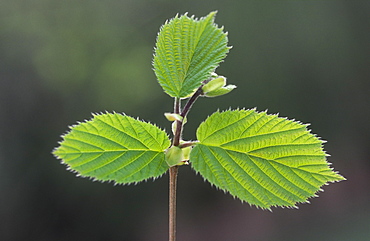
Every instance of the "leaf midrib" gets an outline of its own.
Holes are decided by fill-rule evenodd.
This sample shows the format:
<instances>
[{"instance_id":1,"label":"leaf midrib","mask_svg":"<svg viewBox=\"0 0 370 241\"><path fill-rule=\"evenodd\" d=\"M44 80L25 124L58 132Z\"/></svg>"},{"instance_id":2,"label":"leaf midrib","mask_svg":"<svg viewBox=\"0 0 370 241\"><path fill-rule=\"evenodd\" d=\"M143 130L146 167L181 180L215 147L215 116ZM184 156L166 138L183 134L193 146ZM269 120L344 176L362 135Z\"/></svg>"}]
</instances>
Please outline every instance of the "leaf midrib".
<instances>
[{"instance_id":1,"label":"leaf midrib","mask_svg":"<svg viewBox=\"0 0 370 241\"><path fill-rule=\"evenodd\" d=\"M278 165L282 165L293 170L297 170L305 172L310 174L314 174L321 175L327 177L331 177L333 176L320 174L316 172L311 172L307 170L301 169L298 167L292 167L283 163L279 162L274 159L267 159L263 157L257 155L253 155L253 154L240 151L234 150L213 145L205 145L200 143L200 144L197 145L203 145L207 147L214 147L222 149L226 151L228 151L246 155L249 157L253 157L260 158L268 162L272 162L278 164ZM284 157L297 156L305 156L310 157L314 156L321 157L325 157L325 154L314 154L310 155L306 154L301 154L303 155L289 155Z\"/></svg>"},{"instance_id":2,"label":"leaf midrib","mask_svg":"<svg viewBox=\"0 0 370 241\"><path fill-rule=\"evenodd\" d=\"M289 198L279 196L270 190L261 183L246 171L244 169L238 162L234 160L231 155L227 152L226 151L227 154L234 163L238 166L252 179L259 185L262 189L270 194L275 197L286 202L291 203L291 199L290 201ZM263 173L265 177L267 177L270 181L274 183L278 186L294 196L300 198L295 194L293 193L277 182L273 179L260 168L255 164L253 159L251 158L250 158L255 166ZM230 175L234 177L232 173L226 168L224 167L220 161L218 161ZM234 178L234 179L244 187L244 185L240 182L239 182L237 178ZM273 201L267 196L271 204ZM307 191L299 187L298 188L305 192ZM217 157L216 160L218 160Z\"/></svg>"},{"instance_id":3,"label":"leaf midrib","mask_svg":"<svg viewBox=\"0 0 370 241\"><path fill-rule=\"evenodd\" d=\"M238 137L234 138L233 139L228 141L221 144L219 145L221 146L236 141L243 140L256 137L266 136L266 137L270 135L282 134L288 132L293 132L302 129L303 131L304 127L296 127L298 128L293 128L284 130L280 130L272 132L265 133L255 134L249 136L241 137L243 138ZM222 129L220 129L216 131L204 138L201 142L206 142L206 138L207 139L212 135L216 134L217 132L221 130ZM221 128L224 129L229 126L225 126L227 127ZM234 124L238 122L235 122L231 124ZM320 142L315 142L318 143Z\"/></svg>"},{"instance_id":4,"label":"leaf midrib","mask_svg":"<svg viewBox=\"0 0 370 241\"><path fill-rule=\"evenodd\" d=\"M144 152L156 152L160 153L164 151L151 150L145 149L123 149L121 150L111 150L93 151L83 151L69 152L63 151L63 154L93 154L93 153L97 154L106 153L123 152L137 151Z\"/></svg>"},{"instance_id":5,"label":"leaf midrib","mask_svg":"<svg viewBox=\"0 0 370 241\"><path fill-rule=\"evenodd\" d=\"M189 59L189 64L186 66L185 73L183 80L180 82L182 83L181 87L179 91L179 95L181 95L183 89L185 84L184 84L189 72L189 69L194 58L194 54L196 51L196 50L198 47L200 40L203 35L203 34L209 23L209 20L208 19L204 19L204 21L207 20L208 20L208 21L204 23L204 27L202 24L202 28L200 33L199 36L195 42L194 49L192 49L191 55ZM204 22L198 22L199 25ZM196 29L196 26L195 27Z\"/></svg>"}]
</instances>

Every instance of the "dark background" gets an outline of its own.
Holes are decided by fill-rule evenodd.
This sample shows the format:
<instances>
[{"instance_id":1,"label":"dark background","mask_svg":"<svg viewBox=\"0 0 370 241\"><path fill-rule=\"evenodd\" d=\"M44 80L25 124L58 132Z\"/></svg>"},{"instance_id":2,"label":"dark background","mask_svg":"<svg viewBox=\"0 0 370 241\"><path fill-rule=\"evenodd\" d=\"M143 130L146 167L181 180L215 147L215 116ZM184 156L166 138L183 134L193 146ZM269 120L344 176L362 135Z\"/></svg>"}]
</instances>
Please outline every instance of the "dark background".
<instances>
[{"instance_id":1,"label":"dark background","mask_svg":"<svg viewBox=\"0 0 370 241\"><path fill-rule=\"evenodd\" d=\"M162 115L172 110L172 99L165 95L156 80L151 63L157 32L162 24L177 13L186 13L199 17L207 15L210 11L219 10L215 21L229 32L229 43L233 48L217 72L228 77L228 82L239 86L231 94L213 99L200 99L190 113L185 131L185 139L194 139L196 126L216 109L254 107L311 124L313 131L327 141L325 148L331 155L329 162L349 180L325 186L319 198L311 199L311 204L300 204L298 209L274 208L272 212L251 207L212 187L188 166L180 168L178 192L178 240L210 240L215 241L268 240L368 240L370 236L370 152L369 104L370 57L370 1L236 1L105 0L64 0L2 0L0 6L0 240L133 240L146 241L167 239L167 217L168 175L136 185L120 186L77 178L52 156L51 152L68 126L90 118L92 112L113 111L120 112L149 121L170 131L170 124Z\"/></svg>"}]
</instances>

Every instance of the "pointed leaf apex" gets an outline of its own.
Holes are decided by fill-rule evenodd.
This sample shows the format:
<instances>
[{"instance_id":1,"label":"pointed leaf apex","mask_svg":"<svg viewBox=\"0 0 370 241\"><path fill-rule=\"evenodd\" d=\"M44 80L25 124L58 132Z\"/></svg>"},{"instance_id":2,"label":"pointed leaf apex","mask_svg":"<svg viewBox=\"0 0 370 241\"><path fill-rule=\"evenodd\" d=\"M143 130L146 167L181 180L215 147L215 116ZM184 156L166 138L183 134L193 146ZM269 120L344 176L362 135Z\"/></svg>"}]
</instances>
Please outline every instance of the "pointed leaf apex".
<instances>
[{"instance_id":1,"label":"pointed leaf apex","mask_svg":"<svg viewBox=\"0 0 370 241\"><path fill-rule=\"evenodd\" d=\"M266 209L276 206L289 207L296 207L296 203L305 203L310 198L315 197L323 185L332 182L346 180L331 168L326 159L326 155L322 147L322 142L301 123L276 116L253 110L229 110L222 112L216 112L204 121L197 130L197 137L199 141L191 151L190 158L193 168L212 184L238 198L251 204Z\"/></svg>"},{"instance_id":2,"label":"pointed leaf apex","mask_svg":"<svg viewBox=\"0 0 370 241\"><path fill-rule=\"evenodd\" d=\"M228 39L222 28L218 28L214 21L216 10L206 16L199 19L186 16L188 15L177 16L164 24L160 29L157 39L153 61L153 67L159 83L167 94L172 97L183 98L189 95L195 89L199 88L204 80L209 79L211 75L226 56L229 51L227 45ZM203 64L199 65L200 61Z\"/></svg>"},{"instance_id":3,"label":"pointed leaf apex","mask_svg":"<svg viewBox=\"0 0 370 241\"><path fill-rule=\"evenodd\" d=\"M68 169L78 174L78 176L87 177L101 181L113 181L117 183L124 184L136 183L151 178L157 178L167 171L168 167L165 162L164 152L170 145L170 140L165 132L152 124L138 120L128 116L115 113L105 113L107 114L93 115L93 119L78 124L71 127L69 132L63 136L63 141L60 142L60 146L54 149L53 154L65 164L66 164Z\"/></svg>"}]
</instances>

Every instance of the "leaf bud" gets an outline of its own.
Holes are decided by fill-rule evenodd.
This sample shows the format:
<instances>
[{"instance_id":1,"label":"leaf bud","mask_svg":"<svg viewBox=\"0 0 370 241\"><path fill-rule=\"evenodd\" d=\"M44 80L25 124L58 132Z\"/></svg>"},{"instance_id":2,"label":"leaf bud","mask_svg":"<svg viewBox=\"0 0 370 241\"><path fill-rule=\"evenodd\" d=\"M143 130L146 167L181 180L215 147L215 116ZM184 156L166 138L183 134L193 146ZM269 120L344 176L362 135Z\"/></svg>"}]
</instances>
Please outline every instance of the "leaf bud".
<instances>
[{"instance_id":1,"label":"leaf bud","mask_svg":"<svg viewBox=\"0 0 370 241\"><path fill-rule=\"evenodd\" d=\"M202 87L202 91L205 93L211 92L219 89L226 85L226 78L222 76L218 76L217 78L213 79L206 84Z\"/></svg>"},{"instance_id":2,"label":"leaf bud","mask_svg":"<svg viewBox=\"0 0 370 241\"><path fill-rule=\"evenodd\" d=\"M171 128L173 135L175 135L177 127L177 121L173 121L175 122L172 122Z\"/></svg>"},{"instance_id":3,"label":"leaf bud","mask_svg":"<svg viewBox=\"0 0 370 241\"><path fill-rule=\"evenodd\" d=\"M167 120L172 121L177 121L175 120L179 121L182 121L183 119L183 118L180 114L170 113L164 113L164 114L167 119Z\"/></svg>"},{"instance_id":4,"label":"leaf bud","mask_svg":"<svg viewBox=\"0 0 370 241\"><path fill-rule=\"evenodd\" d=\"M171 128L173 135L175 135L177 127L177 123L178 123L177 121L173 121L171 127ZM187 117L185 117L182 121L182 125L185 125L187 122Z\"/></svg>"},{"instance_id":5,"label":"leaf bud","mask_svg":"<svg viewBox=\"0 0 370 241\"><path fill-rule=\"evenodd\" d=\"M190 147L186 147L182 149L183 151L183 156L184 160L189 160L190 158L190 153L192 149L192 146L188 146Z\"/></svg>"},{"instance_id":6,"label":"leaf bud","mask_svg":"<svg viewBox=\"0 0 370 241\"><path fill-rule=\"evenodd\" d=\"M219 89L209 92L204 95L207 97L215 97L227 94L237 87L238 86L232 85L228 85L226 86L225 86Z\"/></svg>"},{"instance_id":7,"label":"leaf bud","mask_svg":"<svg viewBox=\"0 0 370 241\"><path fill-rule=\"evenodd\" d=\"M170 167L175 166L183 163L180 163L184 160L183 151L180 147L176 146L172 146L171 148L167 149L165 156L165 159L167 163Z\"/></svg>"}]
</instances>

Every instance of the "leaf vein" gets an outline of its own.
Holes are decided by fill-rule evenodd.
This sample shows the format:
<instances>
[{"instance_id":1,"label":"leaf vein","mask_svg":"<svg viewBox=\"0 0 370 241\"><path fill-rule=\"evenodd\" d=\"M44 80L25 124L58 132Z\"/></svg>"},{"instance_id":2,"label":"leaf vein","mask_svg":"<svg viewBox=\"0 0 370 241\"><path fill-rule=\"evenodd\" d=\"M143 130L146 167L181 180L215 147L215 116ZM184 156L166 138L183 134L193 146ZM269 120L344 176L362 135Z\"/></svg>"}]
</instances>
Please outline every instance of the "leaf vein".
<instances>
[{"instance_id":1,"label":"leaf vein","mask_svg":"<svg viewBox=\"0 0 370 241\"><path fill-rule=\"evenodd\" d=\"M149 149L152 149L150 148L144 143L139 139L138 138L134 136L129 134L129 133L123 131L125 130L120 130L113 125L110 124L102 120L99 120L99 121L108 126L111 127L111 128L116 130L134 139L141 144Z\"/></svg>"}]
</instances>

